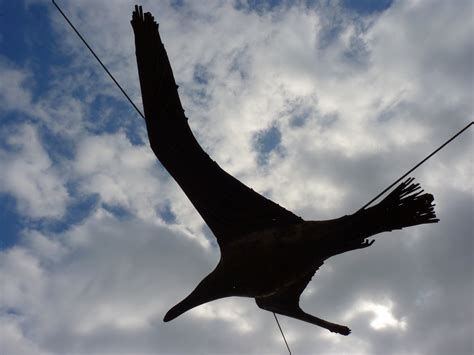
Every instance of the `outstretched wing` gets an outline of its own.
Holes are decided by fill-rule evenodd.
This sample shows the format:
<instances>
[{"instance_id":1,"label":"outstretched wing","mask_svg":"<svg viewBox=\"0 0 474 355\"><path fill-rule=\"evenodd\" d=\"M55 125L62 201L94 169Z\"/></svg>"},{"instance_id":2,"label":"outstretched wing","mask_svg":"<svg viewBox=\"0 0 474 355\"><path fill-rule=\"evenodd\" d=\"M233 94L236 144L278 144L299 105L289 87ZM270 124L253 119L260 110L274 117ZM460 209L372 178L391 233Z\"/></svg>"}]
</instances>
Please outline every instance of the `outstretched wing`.
<instances>
[{"instance_id":1,"label":"outstretched wing","mask_svg":"<svg viewBox=\"0 0 474 355\"><path fill-rule=\"evenodd\" d=\"M227 173L205 153L196 140L189 127L178 95L177 88L167 54L160 38L157 24L150 13L143 14L141 7L136 6L131 23L135 34L136 54L148 135L152 149L159 160L180 186L208 225L221 245L236 237L252 231L273 226L281 226L301 222L301 218L255 192Z\"/></svg>"}]
</instances>

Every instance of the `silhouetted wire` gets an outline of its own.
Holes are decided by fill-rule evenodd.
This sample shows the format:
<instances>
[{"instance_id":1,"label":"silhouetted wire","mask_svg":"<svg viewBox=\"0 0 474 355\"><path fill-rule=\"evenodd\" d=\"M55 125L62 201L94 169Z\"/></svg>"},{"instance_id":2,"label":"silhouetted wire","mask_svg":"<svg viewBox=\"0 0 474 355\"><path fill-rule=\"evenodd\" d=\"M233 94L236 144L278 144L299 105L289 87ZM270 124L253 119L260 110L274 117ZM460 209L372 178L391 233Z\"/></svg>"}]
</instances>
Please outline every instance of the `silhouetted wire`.
<instances>
[{"instance_id":1,"label":"silhouetted wire","mask_svg":"<svg viewBox=\"0 0 474 355\"><path fill-rule=\"evenodd\" d=\"M474 124L474 122L472 121L468 124L444 143L425 158L404 174L389 186L376 196L360 209L361 210L366 208L386 192L389 190L403 179L412 172L433 156L452 141L455 139L472 125Z\"/></svg>"},{"instance_id":2,"label":"silhouetted wire","mask_svg":"<svg viewBox=\"0 0 474 355\"><path fill-rule=\"evenodd\" d=\"M100 59L75 27L64 13L56 2L52 0L52 2L57 9L65 19L77 35L86 46L96 59L124 95L140 116L145 119L143 114L134 103L129 96L117 81ZM361 210L366 208L395 185L420 166L461 134L471 126L474 122L471 122L444 143L425 158L404 174L389 186L376 196L360 209ZM276 314L272 312L281 334L290 355L292 354L282 328Z\"/></svg>"},{"instance_id":3,"label":"silhouetted wire","mask_svg":"<svg viewBox=\"0 0 474 355\"><path fill-rule=\"evenodd\" d=\"M125 91L107 68L96 54L86 41L75 27L54 0L51 0L53 4L65 19L77 35L86 46L106 72L121 91L140 116L145 119L144 115L134 103Z\"/></svg>"},{"instance_id":4,"label":"silhouetted wire","mask_svg":"<svg viewBox=\"0 0 474 355\"><path fill-rule=\"evenodd\" d=\"M275 313L273 312L272 312L274 316L276 322L278 326L284 341L290 355L292 354L288 343L281 327L278 319Z\"/></svg>"}]
</instances>

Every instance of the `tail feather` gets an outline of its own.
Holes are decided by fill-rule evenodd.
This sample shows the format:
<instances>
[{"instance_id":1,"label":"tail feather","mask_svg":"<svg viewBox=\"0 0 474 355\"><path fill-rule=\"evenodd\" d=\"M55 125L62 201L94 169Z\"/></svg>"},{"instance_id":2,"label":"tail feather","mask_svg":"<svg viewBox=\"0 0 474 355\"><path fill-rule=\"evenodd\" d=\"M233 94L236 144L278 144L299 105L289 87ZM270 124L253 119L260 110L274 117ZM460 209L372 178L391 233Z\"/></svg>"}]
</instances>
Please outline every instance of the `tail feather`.
<instances>
[{"instance_id":1,"label":"tail feather","mask_svg":"<svg viewBox=\"0 0 474 355\"><path fill-rule=\"evenodd\" d=\"M436 223L440 220L436 218L433 201L434 201L433 195L424 192L418 183L413 183L414 178L409 178L396 188L383 200L377 205L373 209L375 213L374 217L382 223L383 220L382 231L389 231L395 229L401 229L407 227L421 224Z\"/></svg>"}]
</instances>

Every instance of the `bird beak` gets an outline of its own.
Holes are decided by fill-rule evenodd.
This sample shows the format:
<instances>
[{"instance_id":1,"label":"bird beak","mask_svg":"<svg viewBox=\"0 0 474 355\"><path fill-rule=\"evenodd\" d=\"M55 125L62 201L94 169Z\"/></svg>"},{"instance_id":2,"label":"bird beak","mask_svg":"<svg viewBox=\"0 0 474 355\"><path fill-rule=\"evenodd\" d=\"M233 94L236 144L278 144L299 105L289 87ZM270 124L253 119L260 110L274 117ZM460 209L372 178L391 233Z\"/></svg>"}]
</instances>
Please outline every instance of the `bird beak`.
<instances>
[{"instance_id":1,"label":"bird beak","mask_svg":"<svg viewBox=\"0 0 474 355\"><path fill-rule=\"evenodd\" d=\"M192 294L186 298L182 301L170 309L166 314L163 320L166 322L170 321L189 310L203 303L197 302L196 302L191 298Z\"/></svg>"},{"instance_id":2,"label":"bird beak","mask_svg":"<svg viewBox=\"0 0 474 355\"><path fill-rule=\"evenodd\" d=\"M217 296L213 296L209 295L205 296L196 289L187 297L169 310L166 314L163 320L166 322L170 321L176 318L182 314L193 308L221 297Z\"/></svg>"},{"instance_id":3,"label":"bird beak","mask_svg":"<svg viewBox=\"0 0 474 355\"><path fill-rule=\"evenodd\" d=\"M168 311L165 316L163 320L164 322L168 322L174 319L191 308L187 307L187 309L183 308L185 307L181 307L182 305L182 303L179 303Z\"/></svg>"}]
</instances>

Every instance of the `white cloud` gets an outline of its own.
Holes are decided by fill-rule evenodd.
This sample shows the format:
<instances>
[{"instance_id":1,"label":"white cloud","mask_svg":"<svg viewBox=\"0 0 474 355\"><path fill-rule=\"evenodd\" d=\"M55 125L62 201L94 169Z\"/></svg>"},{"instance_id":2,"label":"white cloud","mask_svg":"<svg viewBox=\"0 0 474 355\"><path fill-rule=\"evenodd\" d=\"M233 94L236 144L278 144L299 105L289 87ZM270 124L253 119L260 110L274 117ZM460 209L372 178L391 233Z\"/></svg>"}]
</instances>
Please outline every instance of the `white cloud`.
<instances>
[{"instance_id":1,"label":"white cloud","mask_svg":"<svg viewBox=\"0 0 474 355\"><path fill-rule=\"evenodd\" d=\"M78 142L77 154L74 165L75 176L78 180L79 188L85 194L100 194L101 201L107 204L124 208L129 212L144 220L156 222L164 218L159 214L169 207L176 218L175 222L194 232L191 236L201 241L202 245L209 245L202 232L203 221L187 198L177 185L158 164L148 145L132 145L125 135L121 132L114 134L91 135Z\"/></svg>"},{"instance_id":2,"label":"white cloud","mask_svg":"<svg viewBox=\"0 0 474 355\"><path fill-rule=\"evenodd\" d=\"M21 214L34 218L60 218L64 213L68 202L69 196L64 180L44 149L35 128L26 124L14 130L3 132L2 136L6 138L6 142L9 148L0 150L0 163L2 167L0 174L0 191L13 195L17 201L17 207Z\"/></svg>"},{"instance_id":3,"label":"white cloud","mask_svg":"<svg viewBox=\"0 0 474 355\"><path fill-rule=\"evenodd\" d=\"M31 106L31 101L32 99L30 90L27 86L29 82L31 86L32 76L28 72L12 65L12 64L8 62L0 55L0 76L2 79L0 82L0 112L13 111L17 111L24 112L27 108Z\"/></svg>"},{"instance_id":4,"label":"white cloud","mask_svg":"<svg viewBox=\"0 0 474 355\"><path fill-rule=\"evenodd\" d=\"M383 330L387 328L393 328L403 330L403 331L407 329L407 324L406 319L402 316L399 320L392 314L393 303L389 300L385 302L380 304L374 302L362 301L355 306L353 308L346 317L349 320L361 313L363 314L372 313L373 317L370 323L371 327L376 330Z\"/></svg>"},{"instance_id":5,"label":"white cloud","mask_svg":"<svg viewBox=\"0 0 474 355\"><path fill-rule=\"evenodd\" d=\"M229 335L236 329L243 334L247 333L252 319L238 301L233 300L205 306L188 313L169 327L161 321L166 311L188 293L218 260L216 250L205 249L198 243L189 238L181 227L168 227L133 218L126 221L119 221L103 210L98 209L85 223L59 235L39 236L37 232L27 232L22 244L0 253L3 289L1 302L3 308L15 310L2 326L19 335L3 340L5 348L20 349L12 352L22 352L21 347L28 345L48 353L101 353L103 348L110 352L122 351L122 340L111 347L106 339L94 341L97 334L104 331L114 337L124 334L135 334L134 340L126 336L130 351L141 351L141 346L151 346L150 339L145 344L139 345L147 336L157 337L162 348L177 347L187 353L193 351L193 344L186 342L176 343L174 339L166 337L167 328L179 329L183 323L208 322L212 330L200 333L211 339L218 330L221 321L229 329L222 332ZM21 341L21 334L29 335ZM45 253L50 261L45 262ZM142 352L154 350L145 348ZM38 236L43 241L38 244ZM51 247L45 248L46 242Z\"/></svg>"},{"instance_id":6,"label":"white cloud","mask_svg":"<svg viewBox=\"0 0 474 355\"><path fill-rule=\"evenodd\" d=\"M36 354L40 355L45 353L28 337L28 335L23 333L22 328L22 323L25 322L25 317L2 315L0 318L0 331L2 335L0 339L0 344L2 351L6 354L20 355Z\"/></svg>"},{"instance_id":7,"label":"white cloud","mask_svg":"<svg viewBox=\"0 0 474 355\"><path fill-rule=\"evenodd\" d=\"M115 134L106 134L94 136L86 136L78 145L75 163L75 169L77 176L81 179L80 186L84 193L96 193L101 195L102 201L114 205L118 205L132 211L145 219L153 218L156 214L156 210L159 204L163 202L159 197L167 187L159 182L159 178L164 174L157 169L156 160L147 146L133 146L122 132Z\"/></svg>"}]
</instances>

